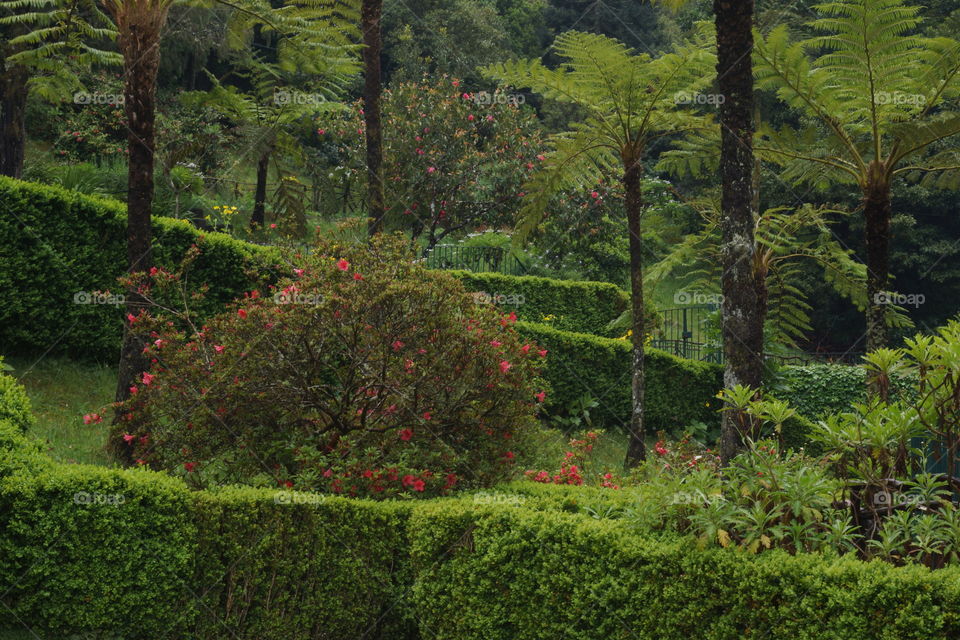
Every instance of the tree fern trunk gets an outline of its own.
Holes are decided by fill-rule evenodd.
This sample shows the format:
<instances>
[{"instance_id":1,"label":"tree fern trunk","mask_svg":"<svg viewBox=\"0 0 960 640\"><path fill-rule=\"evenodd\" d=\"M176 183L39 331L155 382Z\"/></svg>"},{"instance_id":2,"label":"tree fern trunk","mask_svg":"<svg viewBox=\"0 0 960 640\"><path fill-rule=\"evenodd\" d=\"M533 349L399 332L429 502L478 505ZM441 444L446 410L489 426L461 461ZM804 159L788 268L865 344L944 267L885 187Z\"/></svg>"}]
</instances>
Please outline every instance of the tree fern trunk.
<instances>
[{"instance_id":1,"label":"tree fern trunk","mask_svg":"<svg viewBox=\"0 0 960 640\"><path fill-rule=\"evenodd\" d=\"M0 78L0 150L0 174L19 179L22 175L26 137L25 122L28 72L24 67L17 65L4 68Z\"/></svg>"},{"instance_id":2,"label":"tree fern trunk","mask_svg":"<svg viewBox=\"0 0 960 640\"><path fill-rule=\"evenodd\" d=\"M366 152L368 187L368 231L371 236L380 231L385 213L385 201L382 168L383 155L382 144L381 109L381 29L382 0L363 0L361 17L364 43L364 89L363 94L366 137Z\"/></svg>"},{"instance_id":3,"label":"tree fern trunk","mask_svg":"<svg viewBox=\"0 0 960 640\"><path fill-rule=\"evenodd\" d=\"M714 0L718 50L718 88L724 99L720 109L722 137L721 164L722 190L722 233L723 345L725 358L724 387L729 388L739 384L760 387L763 361L763 317L754 260L756 250L753 171L754 93L752 61L754 0ZM722 424L721 457L725 461L733 457L743 444L734 416L725 413Z\"/></svg>"},{"instance_id":4,"label":"tree fern trunk","mask_svg":"<svg viewBox=\"0 0 960 640\"><path fill-rule=\"evenodd\" d=\"M867 259L867 291L868 295L866 319L867 332L866 347L869 352L887 346L887 333L885 321L885 292L888 286L889 260L889 242L891 211L891 203L890 188L886 182L877 178L872 178L864 194L865 236ZM871 174L876 170L871 167Z\"/></svg>"},{"instance_id":5,"label":"tree fern trunk","mask_svg":"<svg viewBox=\"0 0 960 640\"><path fill-rule=\"evenodd\" d=\"M264 152L258 160L255 193L254 206L250 222L250 226L262 229L265 224L265 210L270 152Z\"/></svg>"},{"instance_id":6,"label":"tree fern trunk","mask_svg":"<svg viewBox=\"0 0 960 640\"><path fill-rule=\"evenodd\" d=\"M641 176L642 166L639 159L627 159L623 181L625 192L625 205L628 223L630 259L632 327L632 401L629 431L629 439L624 468L630 469L646 458L644 414L645 402L645 347L644 343L646 331L643 279L642 250L642 218L643 206L641 186Z\"/></svg>"},{"instance_id":7,"label":"tree fern trunk","mask_svg":"<svg viewBox=\"0 0 960 640\"><path fill-rule=\"evenodd\" d=\"M124 94L128 131L127 254L128 272L133 273L148 270L152 265L151 241L152 237L152 202L154 191L155 103L155 87L160 58L160 33L165 19L159 20L154 16L137 15L141 20L131 22L124 19L117 20L119 32L119 47L124 59ZM116 399L121 402L129 396L129 388L136 383L147 364L142 356L143 344L127 323L121 351ZM127 312L136 316L143 306L143 300L133 287L127 291Z\"/></svg>"}]
</instances>

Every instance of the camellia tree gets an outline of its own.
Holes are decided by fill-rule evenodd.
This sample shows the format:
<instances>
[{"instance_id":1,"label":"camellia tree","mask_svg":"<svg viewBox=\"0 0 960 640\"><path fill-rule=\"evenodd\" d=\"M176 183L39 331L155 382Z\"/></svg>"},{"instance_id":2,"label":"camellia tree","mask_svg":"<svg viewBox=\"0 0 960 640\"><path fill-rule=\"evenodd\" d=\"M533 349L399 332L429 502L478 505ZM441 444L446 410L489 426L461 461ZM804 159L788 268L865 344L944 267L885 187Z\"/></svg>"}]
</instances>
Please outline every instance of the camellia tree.
<instances>
[{"instance_id":1,"label":"camellia tree","mask_svg":"<svg viewBox=\"0 0 960 640\"><path fill-rule=\"evenodd\" d=\"M558 37L552 49L563 62L556 70L545 67L539 60L514 61L487 67L484 75L510 86L527 87L552 99L577 105L586 115L568 131L551 137L551 149L540 169L531 178L526 189L518 236L522 239L539 223L555 193L595 184L600 178L617 176L622 184L630 245L630 263L633 359L632 408L626 466L632 466L645 457L644 430L644 352L645 326L642 253L642 218L644 207L641 188L645 155L651 144L682 132L709 126L709 119L681 106L678 94L698 91L710 84L714 59L703 31L696 42L678 46L674 51L655 58L644 54L637 55L616 40L598 35L571 31Z\"/></svg>"},{"instance_id":2,"label":"camellia tree","mask_svg":"<svg viewBox=\"0 0 960 640\"><path fill-rule=\"evenodd\" d=\"M416 243L420 238L429 249L454 233L479 227L508 225L521 200L523 182L543 159L544 145L534 114L520 107L521 97L497 93L472 94L462 91L459 80L443 77L416 83L404 83L384 93L382 105L385 128L383 178L387 204L385 226L389 229L408 231ZM363 103L357 103L356 108L344 118L321 121L318 133L321 139L337 145L339 166L350 169L341 173L352 186L352 176L367 174ZM358 192L348 187L345 192Z\"/></svg>"},{"instance_id":3,"label":"camellia tree","mask_svg":"<svg viewBox=\"0 0 960 640\"><path fill-rule=\"evenodd\" d=\"M960 170L960 156L955 147L939 147L940 143L960 134L960 114L948 107L960 94L960 42L949 38L925 38L910 34L920 24L919 7L907 6L903 0L840 0L817 6L821 18L812 24L823 36L793 43L785 26L775 29L765 38L759 38L755 50L756 73L759 87L774 91L781 100L804 116L801 126L766 127L756 149L765 157L783 166L786 180L820 186L833 183L855 185L861 192L865 228L867 276L867 351L885 346L886 338L891 208L891 192L897 179L921 175L935 183Z\"/></svg>"}]
</instances>

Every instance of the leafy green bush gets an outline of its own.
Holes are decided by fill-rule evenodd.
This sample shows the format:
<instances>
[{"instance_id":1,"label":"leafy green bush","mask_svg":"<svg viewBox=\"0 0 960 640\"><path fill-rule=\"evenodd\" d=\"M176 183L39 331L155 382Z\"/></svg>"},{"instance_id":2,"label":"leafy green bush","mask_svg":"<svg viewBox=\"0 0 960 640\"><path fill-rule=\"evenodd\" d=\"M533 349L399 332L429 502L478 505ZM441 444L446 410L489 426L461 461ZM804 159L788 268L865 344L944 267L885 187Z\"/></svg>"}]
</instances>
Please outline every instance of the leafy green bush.
<instances>
[{"instance_id":1,"label":"leafy green bush","mask_svg":"<svg viewBox=\"0 0 960 640\"><path fill-rule=\"evenodd\" d=\"M547 402L547 410L555 410L567 406L586 393L592 394L600 403L591 413L597 421L612 429L623 429L629 422L631 399L631 371L632 351L629 341L605 338L587 334L560 331L543 324L518 321L517 331L548 350L547 366L543 373L551 389ZM708 424L718 423L720 405L715 396L722 387L722 368L715 364L682 359L655 349L646 349L646 423L648 432L664 431L675 432L697 422Z\"/></svg>"},{"instance_id":2,"label":"leafy green bush","mask_svg":"<svg viewBox=\"0 0 960 640\"><path fill-rule=\"evenodd\" d=\"M444 272L428 270L412 261L403 238L380 236L367 245L322 244L301 262L294 278L280 280L275 295L253 295L238 308L183 331L166 328L166 317L139 316L131 326L143 334L154 363L123 407L126 418L117 433L134 449L131 456L163 469L186 471L209 481L274 486L292 483L301 489L380 497L440 495L456 487L489 486L510 475L536 426L536 405L545 396L538 375L547 354L513 330L512 321L490 306L476 306L459 281ZM164 287L169 278L158 271L158 287ZM150 300L154 289L140 288Z\"/></svg>"},{"instance_id":3,"label":"leafy green bush","mask_svg":"<svg viewBox=\"0 0 960 640\"><path fill-rule=\"evenodd\" d=\"M771 394L778 399L785 401L802 415L811 420L817 420L834 413L848 410L853 403L865 401L867 384L863 367L823 364L800 366L788 366L780 368L771 386Z\"/></svg>"},{"instance_id":4,"label":"leafy green bush","mask_svg":"<svg viewBox=\"0 0 960 640\"><path fill-rule=\"evenodd\" d=\"M124 273L126 261L125 208L120 202L70 192L57 187L38 185L0 177L0 205L8 213L0 218L0 352L13 354L47 349L90 358L114 358L120 343L123 315L117 278ZM168 267L178 264L191 245L201 243L202 251L190 279L211 286L200 312L212 313L253 287L255 281L245 271L245 267L255 267L267 278L279 257L275 250L238 241L219 233L203 234L185 221L156 217L154 221L154 262Z\"/></svg>"},{"instance_id":5,"label":"leafy green bush","mask_svg":"<svg viewBox=\"0 0 960 640\"><path fill-rule=\"evenodd\" d=\"M481 273L462 271L452 271L469 291L487 295L477 295L479 302L489 301L498 304L505 312L514 311L521 320L548 324L556 329L614 337L607 325L618 317L629 306L629 298L626 292L615 285L607 283L558 280L533 276L512 276L495 273Z\"/></svg>"},{"instance_id":6,"label":"leafy green bush","mask_svg":"<svg viewBox=\"0 0 960 640\"><path fill-rule=\"evenodd\" d=\"M16 379L0 370L0 421L10 421L22 431L28 431L35 423L35 419L31 412L31 405L25 389ZM0 364L2 364L2 358L0 358Z\"/></svg>"},{"instance_id":7,"label":"leafy green bush","mask_svg":"<svg viewBox=\"0 0 960 640\"><path fill-rule=\"evenodd\" d=\"M415 579L413 605L423 628L433 636L471 640L517 640L568 637L591 639L628 638L640 640L723 639L750 637L795 638L802 640L945 639L960 635L960 571L949 569L934 573L918 567L900 568L878 563L863 563L851 558L827 558L812 554L792 556L776 551L756 556L724 550L700 550L687 538L655 540L633 533L626 523L558 513L535 513L522 509L489 506L466 511L455 504L432 503L419 506L412 514L410 528Z\"/></svg>"}]
</instances>

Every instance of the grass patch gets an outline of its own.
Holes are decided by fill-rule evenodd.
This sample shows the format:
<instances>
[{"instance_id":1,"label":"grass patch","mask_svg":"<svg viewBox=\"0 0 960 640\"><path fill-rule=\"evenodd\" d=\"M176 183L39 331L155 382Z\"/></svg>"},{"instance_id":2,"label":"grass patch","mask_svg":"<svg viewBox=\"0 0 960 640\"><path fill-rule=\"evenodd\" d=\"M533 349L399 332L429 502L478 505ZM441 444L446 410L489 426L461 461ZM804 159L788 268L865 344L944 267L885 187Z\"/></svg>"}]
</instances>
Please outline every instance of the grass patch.
<instances>
[{"instance_id":1,"label":"grass patch","mask_svg":"<svg viewBox=\"0 0 960 640\"><path fill-rule=\"evenodd\" d=\"M77 362L61 358L44 358L38 361L25 358L8 358L4 361L15 369L10 372L26 389L38 424L31 434L46 443L49 455L58 461L107 465L111 463L104 449L107 433L107 423L84 425L83 415L100 410L113 401L117 379L115 367Z\"/></svg>"}]
</instances>

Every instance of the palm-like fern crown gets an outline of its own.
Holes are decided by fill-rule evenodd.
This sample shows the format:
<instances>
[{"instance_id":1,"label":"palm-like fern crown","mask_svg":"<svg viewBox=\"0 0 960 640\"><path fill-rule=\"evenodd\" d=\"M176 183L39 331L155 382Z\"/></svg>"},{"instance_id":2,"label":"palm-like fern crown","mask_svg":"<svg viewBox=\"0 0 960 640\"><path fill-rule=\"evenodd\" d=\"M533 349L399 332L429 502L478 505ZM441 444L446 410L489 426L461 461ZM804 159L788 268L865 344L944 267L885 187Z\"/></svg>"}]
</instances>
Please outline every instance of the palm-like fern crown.
<instances>
[{"instance_id":1,"label":"palm-like fern crown","mask_svg":"<svg viewBox=\"0 0 960 640\"><path fill-rule=\"evenodd\" d=\"M555 69L546 68L539 60L521 60L495 64L481 70L485 76L508 86L530 89L551 99L578 105L586 115L583 120L572 124L570 131L551 136L552 149L543 166L528 184L517 237L522 240L537 226L551 197L559 191L595 184L599 177L623 174L625 161L638 161L647 145L656 138L708 126L708 118L684 108L678 94L693 94L707 86L711 81L715 58L710 52L708 31L701 29L695 41L678 46L674 51L655 58L645 54L636 54L620 42L601 35L572 31L559 35L552 48L563 62Z\"/></svg>"},{"instance_id":2,"label":"palm-like fern crown","mask_svg":"<svg viewBox=\"0 0 960 640\"><path fill-rule=\"evenodd\" d=\"M11 38L8 43L13 51L5 60L6 65L22 65L32 69L31 86L38 95L51 100L60 100L81 87L74 70L96 66L121 66L122 58L118 53L100 47L116 39L116 29L109 16L100 9L96 0L7 0L0 3L0 8L11 14L0 19L0 24L18 28L22 33Z\"/></svg>"},{"instance_id":3,"label":"palm-like fern crown","mask_svg":"<svg viewBox=\"0 0 960 640\"><path fill-rule=\"evenodd\" d=\"M919 8L905 5L903 0L840 0L815 6L821 17L811 26L822 35L794 44L785 25L775 29L765 38L757 34L755 73L760 88L773 90L783 102L806 115L812 122L800 130L786 127L777 132L765 126L761 132L766 140L757 147L766 157L786 165L786 177L796 181L866 183L872 162L881 167L885 181L901 170L903 161L946 137L960 133L960 116L943 108L960 95L960 42L947 38L923 38L913 34L920 22ZM810 172L809 160L819 165L820 172ZM931 167L943 162L941 156Z\"/></svg>"}]
</instances>

